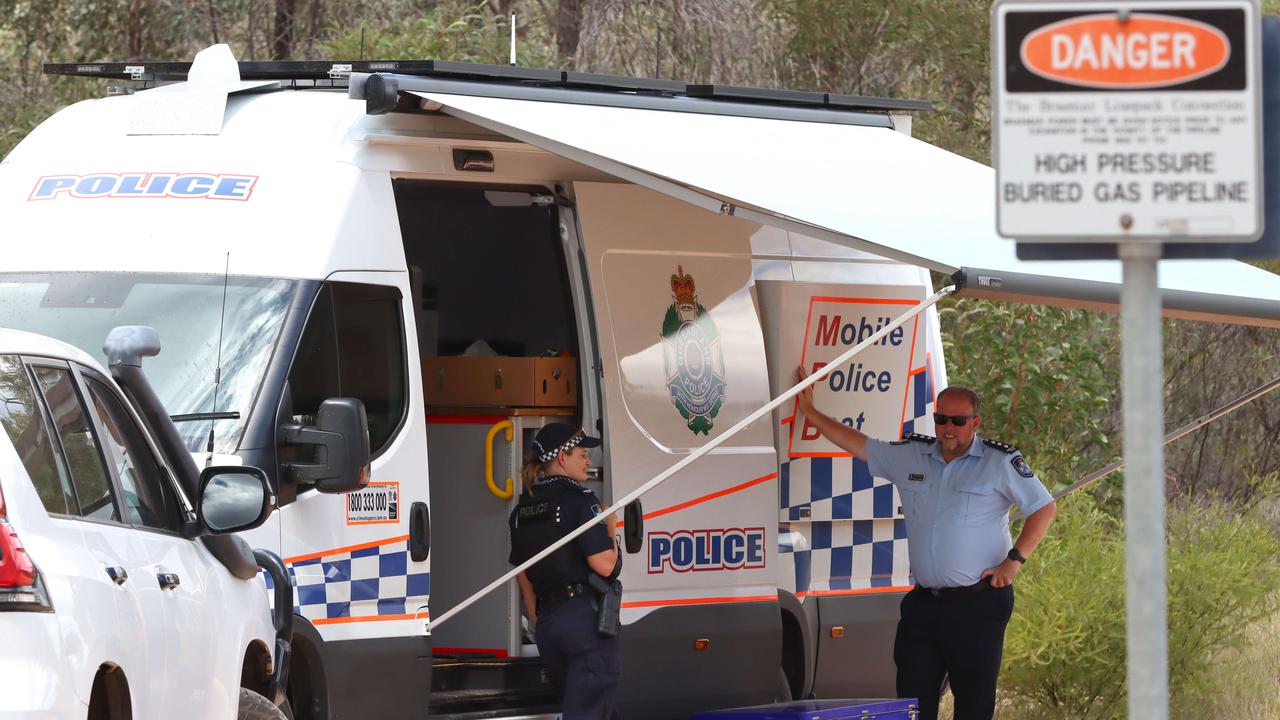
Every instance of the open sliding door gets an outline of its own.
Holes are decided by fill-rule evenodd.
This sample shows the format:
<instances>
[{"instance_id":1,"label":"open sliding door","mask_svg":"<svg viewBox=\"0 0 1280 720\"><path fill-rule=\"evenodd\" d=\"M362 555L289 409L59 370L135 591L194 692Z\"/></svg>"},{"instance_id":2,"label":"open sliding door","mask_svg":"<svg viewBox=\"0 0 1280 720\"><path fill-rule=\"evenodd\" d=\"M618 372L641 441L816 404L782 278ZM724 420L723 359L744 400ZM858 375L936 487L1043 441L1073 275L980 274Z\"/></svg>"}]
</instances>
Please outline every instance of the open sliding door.
<instances>
[{"instance_id":1,"label":"open sliding door","mask_svg":"<svg viewBox=\"0 0 1280 720\"><path fill-rule=\"evenodd\" d=\"M635 489L770 400L763 337L755 303L749 242L758 225L736 218L719 216L635 185L578 183L574 189L600 344L607 460L605 480L614 499ZM643 547L624 559L623 639L628 667L663 668L659 673L624 673L625 704L647 716L669 715L694 708L768 701L777 679L775 666L763 659L781 656L775 574L777 509L776 465L771 429L761 420L644 497ZM699 638L711 641L704 652L691 649ZM662 687L643 687L658 678Z\"/></svg>"}]
</instances>

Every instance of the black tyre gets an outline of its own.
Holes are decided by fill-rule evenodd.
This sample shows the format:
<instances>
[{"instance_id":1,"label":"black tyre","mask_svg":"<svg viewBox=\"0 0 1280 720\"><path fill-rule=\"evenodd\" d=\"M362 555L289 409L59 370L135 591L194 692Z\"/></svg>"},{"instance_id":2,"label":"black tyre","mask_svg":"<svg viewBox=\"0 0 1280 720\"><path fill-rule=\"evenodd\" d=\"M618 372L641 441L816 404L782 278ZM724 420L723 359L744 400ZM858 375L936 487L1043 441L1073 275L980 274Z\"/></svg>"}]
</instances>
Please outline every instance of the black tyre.
<instances>
[{"instance_id":1,"label":"black tyre","mask_svg":"<svg viewBox=\"0 0 1280 720\"><path fill-rule=\"evenodd\" d=\"M237 720L286 720L286 715L266 698L243 687L239 692L239 703Z\"/></svg>"}]
</instances>

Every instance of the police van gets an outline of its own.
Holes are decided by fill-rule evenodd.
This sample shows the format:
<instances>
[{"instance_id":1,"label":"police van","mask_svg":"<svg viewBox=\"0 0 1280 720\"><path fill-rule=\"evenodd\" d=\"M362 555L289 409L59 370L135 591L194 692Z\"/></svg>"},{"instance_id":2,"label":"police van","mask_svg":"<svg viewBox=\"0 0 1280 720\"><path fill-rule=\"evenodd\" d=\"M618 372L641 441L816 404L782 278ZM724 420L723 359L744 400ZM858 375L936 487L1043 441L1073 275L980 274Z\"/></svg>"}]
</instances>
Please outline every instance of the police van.
<instances>
[{"instance_id":1,"label":"police van","mask_svg":"<svg viewBox=\"0 0 1280 720\"><path fill-rule=\"evenodd\" d=\"M155 326L166 349L148 373L191 451L266 469L281 508L248 539L283 555L297 589L288 694L295 718L536 717L557 712L512 582L477 598L475 593L509 570L506 518L519 497L519 471L530 436L546 422L573 422L606 440L594 459L596 492L611 504L713 441L719 446L630 504L617 525L624 553L622 712L656 719L793 697L892 696L892 642L900 597L911 586L903 518L893 486L818 437L787 402L729 437L726 432L794 384L796 367L825 368L818 404L882 439L931 430L932 398L948 382L930 271L953 274L960 294L1096 307L1116 306L1118 270L1099 264L1024 265L994 233L990 169L909 137L910 115L928 103L443 62L238 63L220 46L186 64L56 66L51 71L133 81L108 97L70 105L43 122L0 165L0 202L10 242L0 276L0 326L34 329L96 353L103 326L133 323ZM1225 260L1162 273L1168 314L1276 325L1280 285L1269 273ZM866 350L837 366L829 363L874 336Z\"/></svg>"}]
</instances>

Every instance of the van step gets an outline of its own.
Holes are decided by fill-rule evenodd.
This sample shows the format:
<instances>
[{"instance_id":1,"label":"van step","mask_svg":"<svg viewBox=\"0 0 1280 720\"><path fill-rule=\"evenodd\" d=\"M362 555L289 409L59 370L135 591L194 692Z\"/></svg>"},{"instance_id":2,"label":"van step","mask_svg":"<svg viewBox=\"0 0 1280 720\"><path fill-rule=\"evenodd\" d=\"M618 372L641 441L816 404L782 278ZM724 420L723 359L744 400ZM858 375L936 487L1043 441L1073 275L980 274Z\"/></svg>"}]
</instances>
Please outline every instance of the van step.
<instances>
[{"instance_id":1,"label":"van step","mask_svg":"<svg viewBox=\"0 0 1280 720\"><path fill-rule=\"evenodd\" d=\"M467 690L432 693L428 716L435 720L481 720L503 718L538 716L556 716L561 709L554 694L539 696L524 692Z\"/></svg>"},{"instance_id":2,"label":"van step","mask_svg":"<svg viewBox=\"0 0 1280 720\"><path fill-rule=\"evenodd\" d=\"M543 663L537 658L510 658L463 656L437 656L433 659L431 699L430 703L431 717L455 720L478 720L482 718L505 718L559 712L555 690L544 677Z\"/></svg>"}]
</instances>

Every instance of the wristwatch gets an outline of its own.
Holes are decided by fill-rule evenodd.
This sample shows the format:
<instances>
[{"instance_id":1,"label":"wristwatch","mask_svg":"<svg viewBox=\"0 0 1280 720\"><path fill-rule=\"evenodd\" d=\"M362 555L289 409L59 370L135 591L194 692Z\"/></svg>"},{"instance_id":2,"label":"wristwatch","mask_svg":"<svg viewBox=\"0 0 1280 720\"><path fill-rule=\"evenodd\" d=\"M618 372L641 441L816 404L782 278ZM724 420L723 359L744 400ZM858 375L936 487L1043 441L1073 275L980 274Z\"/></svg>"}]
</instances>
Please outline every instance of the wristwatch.
<instances>
[{"instance_id":1,"label":"wristwatch","mask_svg":"<svg viewBox=\"0 0 1280 720\"><path fill-rule=\"evenodd\" d=\"M1010 549L1008 556L1007 554L1008 559L1015 561L1022 565L1028 559L1020 553L1016 547Z\"/></svg>"}]
</instances>

